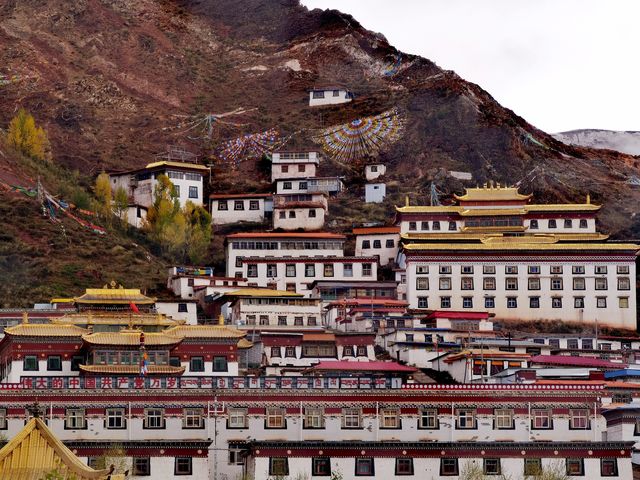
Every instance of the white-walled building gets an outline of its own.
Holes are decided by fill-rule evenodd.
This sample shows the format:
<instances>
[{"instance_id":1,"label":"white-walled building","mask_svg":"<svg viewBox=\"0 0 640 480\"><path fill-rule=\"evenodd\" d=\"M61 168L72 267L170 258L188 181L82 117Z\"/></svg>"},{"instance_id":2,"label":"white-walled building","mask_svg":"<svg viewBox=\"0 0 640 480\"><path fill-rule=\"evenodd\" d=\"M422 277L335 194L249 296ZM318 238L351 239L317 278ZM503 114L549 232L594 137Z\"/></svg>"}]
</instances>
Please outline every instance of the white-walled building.
<instances>
[{"instance_id":1,"label":"white-walled building","mask_svg":"<svg viewBox=\"0 0 640 480\"><path fill-rule=\"evenodd\" d=\"M184 321L187 325L195 325L198 323L197 318L197 304L195 299L182 299L177 301L173 300L156 300L155 305L156 312L164 315L174 320Z\"/></svg>"},{"instance_id":2,"label":"white-walled building","mask_svg":"<svg viewBox=\"0 0 640 480\"><path fill-rule=\"evenodd\" d=\"M318 167L322 157L318 151L277 151L272 153L271 181L275 182L280 179L309 178L316 176Z\"/></svg>"},{"instance_id":3,"label":"white-walled building","mask_svg":"<svg viewBox=\"0 0 640 480\"><path fill-rule=\"evenodd\" d=\"M360 228L354 228L352 233L355 237L356 244L355 251L355 256L378 256L380 265L391 265L395 264L400 245L400 231L399 227L364 227Z\"/></svg>"},{"instance_id":4,"label":"white-walled building","mask_svg":"<svg viewBox=\"0 0 640 480\"><path fill-rule=\"evenodd\" d=\"M324 225L328 207L326 194L322 193L315 193L313 194L300 194L274 195L273 224L273 229L292 230L303 230L308 231L321 229Z\"/></svg>"},{"instance_id":5,"label":"white-walled building","mask_svg":"<svg viewBox=\"0 0 640 480\"><path fill-rule=\"evenodd\" d=\"M403 245L399 263L406 268L406 295L411 308L490 311L499 319L569 321L632 329L636 328L635 262L638 248L636 244L605 242L607 237L595 231L595 216L600 207L592 204L543 205L529 204L530 195L520 195L515 188L468 188L466 195L456 197L458 206L407 206L397 208L397 221L400 226Z\"/></svg>"},{"instance_id":6,"label":"white-walled building","mask_svg":"<svg viewBox=\"0 0 640 480\"><path fill-rule=\"evenodd\" d=\"M347 103L353 100L354 96L348 89L342 86L320 86L309 90L309 107L332 105Z\"/></svg>"},{"instance_id":7,"label":"white-walled building","mask_svg":"<svg viewBox=\"0 0 640 480\"><path fill-rule=\"evenodd\" d=\"M173 184L181 207L185 206L188 201L200 206L203 205L204 184L203 180L205 175L210 171L203 165L170 161L159 161L148 164L145 168L121 172L115 172L109 173L111 186L114 193L120 186L126 191L132 204L149 207L154 203L154 190L157 183L157 176L165 174Z\"/></svg>"},{"instance_id":8,"label":"white-walled building","mask_svg":"<svg viewBox=\"0 0 640 480\"><path fill-rule=\"evenodd\" d=\"M126 219L129 224L136 228L142 228L147 217L148 209L146 206L134 204L129 204L126 213Z\"/></svg>"},{"instance_id":9,"label":"white-walled building","mask_svg":"<svg viewBox=\"0 0 640 480\"><path fill-rule=\"evenodd\" d=\"M313 194L320 193L324 193L328 195L334 195L342 191L344 187L342 180L338 177L307 177L299 178L281 178L276 181L276 193L282 195L305 193Z\"/></svg>"},{"instance_id":10,"label":"white-walled building","mask_svg":"<svg viewBox=\"0 0 640 480\"><path fill-rule=\"evenodd\" d=\"M386 195L386 184L382 183L369 183L365 185L365 203L379 203L383 202Z\"/></svg>"},{"instance_id":11,"label":"white-walled building","mask_svg":"<svg viewBox=\"0 0 640 480\"><path fill-rule=\"evenodd\" d=\"M365 166L365 177L368 182L374 181L375 180L382 176L386 173L386 166L383 164L370 164Z\"/></svg>"},{"instance_id":12,"label":"white-walled building","mask_svg":"<svg viewBox=\"0 0 640 480\"><path fill-rule=\"evenodd\" d=\"M210 195L210 211L212 218L212 224L217 225L245 222L251 222L255 223L264 222L266 217L273 211L272 194L259 194L249 193L247 194L214 194Z\"/></svg>"},{"instance_id":13,"label":"white-walled building","mask_svg":"<svg viewBox=\"0 0 640 480\"><path fill-rule=\"evenodd\" d=\"M258 232L256 233L239 233L228 235L225 240L227 277L243 277L243 267L241 259L247 257L283 258L288 257L344 257L344 244L346 239L345 235L323 232L274 232L268 233Z\"/></svg>"}]
</instances>

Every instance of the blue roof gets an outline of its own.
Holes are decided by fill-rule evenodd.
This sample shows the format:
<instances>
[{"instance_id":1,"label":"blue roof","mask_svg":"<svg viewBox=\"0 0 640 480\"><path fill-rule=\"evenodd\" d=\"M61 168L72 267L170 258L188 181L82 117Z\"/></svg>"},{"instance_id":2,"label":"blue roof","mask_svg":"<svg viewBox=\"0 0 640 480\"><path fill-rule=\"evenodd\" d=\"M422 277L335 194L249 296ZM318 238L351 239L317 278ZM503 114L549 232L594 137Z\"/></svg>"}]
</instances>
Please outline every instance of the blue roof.
<instances>
[{"instance_id":1,"label":"blue roof","mask_svg":"<svg viewBox=\"0 0 640 480\"><path fill-rule=\"evenodd\" d=\"M605 378L631 377L640 377L640 369L632 369L629 368L625 369L615 370L609 371L605 371L604 374Z\"/></svg>"}]
</instances>

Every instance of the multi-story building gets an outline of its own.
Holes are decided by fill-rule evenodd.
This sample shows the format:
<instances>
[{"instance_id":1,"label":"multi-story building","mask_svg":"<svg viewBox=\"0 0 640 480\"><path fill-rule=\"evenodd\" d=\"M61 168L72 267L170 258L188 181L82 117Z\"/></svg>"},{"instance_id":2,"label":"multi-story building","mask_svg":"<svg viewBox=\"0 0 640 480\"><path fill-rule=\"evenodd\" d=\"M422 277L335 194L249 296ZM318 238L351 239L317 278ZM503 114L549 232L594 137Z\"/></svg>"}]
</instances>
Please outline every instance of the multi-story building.
<instances>
[{"instance_id":1,"label":"multi-story building","mask_svg":"<svg viewBox=\"0 0 640 480\"><path fill-rule=\"evenodd\" d=\"M306 231L319 230L323 228L328 209L327 194L323 193L299 193L293 194L273 195L273 228L283 230L302 230Z\"/></svg>"},{"instance_id":2,"label":"multi-story building","mask_svg":"<svg viewBox=\"0 0 640 480\"><path fill-rule=\"evenodd\" d=\"M397 222L401 228L403 265L406 270L406 296L411 308L422 309L487 310L500 319L569 321L632 329L636 329L635 261L639 246L631 243L605 242L607 236L596 232L595 217L600 207L587 202L583 204L529 204L530 195L522 195L514 188L489 187L468 189L465 195L455 197L457 204L450 206L406 206L397 208Z\"/></svg>"},{"instance_id":3,"label":"multi-story building","mask_svg":"<svg viewBox=\"0 0 640 480\"><path fill-rule=\"evenodd\" d=\"M318 151L277 151L272 154L271 180L274 182L281 179L294 179L316 177L318 166L322 158Z\"/></svg>"},{"instance_id":4,"label":"multi-story building","mask_svg":"<svg viewBox=\"0 0 640 480\"><path fill-rule=\"evenodd\" d=\"M271 233L240 233L228 235L225 240L227 277L243 277L243 267L242 258L247 257L282 258L313 257L344 257L344 244L346 239L344 235L322 232L310 233L282 233L275 232Z\"/></svg>"},{"instance_id":5,"label":"multi-story building","mask_svg":"<svg viewBox=\"0 0 640 480\"><path fill-rule=\"evenodd\" d=\"M272 194L246 193L248 194L213 194L209 196L210 204L210 211L213 225L219 225L237 223L243 222L256 223L264 222L273 211L273 205Z\"/></svg>"},{"instance_id":6,"label":"multi-story building","mask_svg":"<svg viewBox=\"0 0 640 480\"><path fill-rule=\"evenodd\" d=\"M380 265L394 265L398 254L400 237L400 227L364 227L352 229L355 237L355 256L378 256Z\"/></svg>"}]
</instances>

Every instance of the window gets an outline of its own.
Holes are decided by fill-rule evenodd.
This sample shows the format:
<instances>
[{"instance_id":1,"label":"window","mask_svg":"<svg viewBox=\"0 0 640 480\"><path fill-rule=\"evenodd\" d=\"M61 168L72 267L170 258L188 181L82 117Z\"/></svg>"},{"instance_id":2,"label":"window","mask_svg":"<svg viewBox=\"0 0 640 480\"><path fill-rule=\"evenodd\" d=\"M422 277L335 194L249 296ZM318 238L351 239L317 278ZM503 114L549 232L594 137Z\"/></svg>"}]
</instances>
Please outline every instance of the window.
<instances>
[{"instance_id":1,"label":"window","mask_svg":"<svg viewBox=\"0 0 640 480\"><path fill-rule=\"evenodd\" d=\"M590 350L593 349L593 340L591 339L583 339L582 342L582 349Z\"/></svg>"},{"instance_id":2,"label":"window","mask_svg":"<svg viewBox=\"0 0 640 480\"><path fill-rule=\"evenodd\" d=\"M452 269L450 265L440 265L439 268L439 273L442 274L450 274L452 273Z\"/></svg>"},{"instance_id":3,"label":"window","mask_svg":"<svg viewBox=\"0 0 640 480\"><path fill-rule=\"evenodd\" d=\"M483 280L483 289L486 290L495 290L496 288L496 281L495 277L484 277Z\"/></svg>"},{"instance_id":4,"label":"window","mask_svg":"<svg viewBox=\"0 0 640 480\"><path fill-rule=\"evenodd\" d=\"M596 304L597 308L607 308L607 301L606 297L596 297Z\"/></svg>"},{"instance_id":5,"label":"window","mask_svg":"<svg viewBox=\"0 0 640 480\"><path fill-rule=\"evenodd\" d=\"M537 477L541 475L542 471L542 458L524 458L524 476L533 476Z\"/></svg>"},{"instance_id":6,"label":"window","mask_svg":"<svg viewBox=\"0 0 640 480\"><path fill-rule=\"evenodd\" d=\"M440 230L440 222L438 221L433 221L432 225L432 229L435 230Z\"/></svg>"},{"instance_id":7,"label":"window","mask_svg":"<svg viewBox=\"0 0 640 480\"><path fill-rule=\"evenodd\" d=\"M395 241L392 239L387 239L385 245L386 248L395 248Z\"/></svg>"},{"instance_id":8,"label":"window","mask_svg":"<svg viewBox=\"0 0 640 480\"><path fill-rule=\"evenodd\" d=\"M421 222L421 230L425 230L428 231L429 229L429 223L428 221L425 221Z\"/></svg>"},{"instance_id":9,"label":"window","mask_svg":"<svg viewBox=\"0 0 640 480\"><path fill-rule=\"evenodd\" d=\"M372 274L372 264L370 263L363 263L362 266L362 275L365 276L371 276Z\"/></svg>"},{"instance_id":10,"label":"window","mask_svg":"<svg viewBox=\"0 0 640 480\"><path fill-rule=\"evenodd\" d=\"M244 210L244 201L240 200L236 200L235 202L234 200L234 210L236 211L240 211Z\"/></svg>"},{"instance_id":11,"label":"window","mask_svg":"<svg viewBox=\"0 0 640 480\"><path fill-rule=\"evenodd\" d=\"M417 223L415 222L409 222L409 229L410 231L414 231L417 230Z\"/></svg>"},{"instance_id":12,"label":"window","mask_svg":"<svg viewBox=\"0 0 640 480\"><path fill-rule=\"evenodd\" d=\"M324 417L322 408L305 408L304 413L305 413L304 420L304 428L311 429L320 429L324 428Z\"/></svg>"},{"instance_id":13,"label":"window","mask_svg":"<svg viewBox=\"0 0 640 480\"><path fill-rule=\"evenodd\" d=\"M488 458L483 460L483 473L486 475L501 475L501 468L500 459L492 459Z\"/></svg>"},{"instance_id":14,"label":"window","mask_svg":"<svg viewBox=\"0 0 640 480\"><path fill-rule=\"evenodd\" d=\"M600 467L601 471L601 476L618 476L617 459L613 458L602 458Z\"/></svg>"},{"instance_id":15,"label":"window","mask_svg":"<svg viewBox=\"0 0 640 480\"><path fill-rule=\"evenodd\" d=\"M585 409L571 409L570 412L569 428L573 430L590 429L589 418L589 410Z\"/></svg>"},{"instance_id":16,"label":"window","mask_svg":"<svg viewBox=\"0 0 640 480\"><path fill-rule=\"evenodd\" d=\"M25 355L23 362L23 370L26 371L38 371L38 363L37 356L33 355Z\"/></svg>"},{"instance_id":17,"label":"window","mask_svg":"<svg viewBox=\"0 0 640 480\"><path fill-rule=\"evenodd\" d=\"M629 298L627 297L619 297L619 308L625 309L629 308Z\"/></svg>"},{"instance_id":18,"label":"window","mask_svg":"<svg viewBox=\"0 0 640 480\"><path fill-rule=\"evenodd\" d=\"M585 308L584 299L584 297L574 297L574 308Z\"/></svg>"},{"instance_id":19,"label":"window","mask_svg":"<svg viewBox=\"0 0 640 480\"><path fill-rule=\"evenodd\" d=\"M554 266L550 266L550 273L552 274L556 274L556 275L564 273L563 272L563 266L559 265L552 265Z\"/></svg>"},{"instance_id":20,"label":"window","mask_svg":"<svg viewBox=\"0 0 640 480\"><path fill-rule=\"evenodd\" d=\"M325 457L319 458L312 458L312 473L311 471L312 476L331 476L331 470L330 459Z\"/></svg>"},{"instance_id":21,"label":"window","mask_svg":"<svg viewBox=\"0 0 640 480\"><path fill-rule=\"evenodd\" d=\"M505 274L517 274L518 272L518 266L505 266Z\"/></svg>"},{"instance_id":22,"label":"window","mask_svg":"<svg viewBox=\"0 0 640 480\"><path fill-rule=\"evenodd\" d=\"M556 348L556 349L560 347L560 343L559 339L555 339L551 338L553 339L549 339L549 346L552 348Z\"/></svg>"},{"instance_id":23,"label":"window","mask_svg":"<svg viewBox=\"0 0 640 480\"><path fill-rule=\"evenodd\" d=\"M286 277L295 277L296 275L296 265L294 264L286 264L286 269L285 273Z\"/></svg>"},{"instance_id":24,"label":"window","mask_svg":"<svg viewBox=\"0 0 640 480\"><path fill-rule=\"evenodd\" d=\"M530 220L529 227L531 229L538 229L538 220Z\"/></svg>"},{"instance_id":25,"label":"window","mask_svg":"<svg viewBox=\"0 0 640 480\"><path fill-rule=\"evenodd\" d=\"M215 356L213 360L213 371L216 372L226 372L228 369L227 362L227 358L224 356Z\"/></svg>"},{"instance_id":26,"label":"window","mask_svg":"<svg viewBox=\"0 0 640 480\"><path fill-rule=\"evenodd\" d=\"M62 363L61 358L58 354L54 356L48 356L47 359L47 370L50 371L61 371L62 369Z\"/></svg>"},{"instance_id":27,"label":"window","mask_svg":"<svg viewBox=\"0 0 640 480\"><path fill-rule=\"evenodd\" d=\"M560 297L552 297L552 308L562 308L562 298Z\"/></svg>"},{"instance_id":28,"label":"window","mask_svg":"<svg viewBox=\"0 0 640 480\"><path fill-rule=\"evenodd\" d=\"M428 308L428 297L418 297L418 308L424 308L424 309Z\"/></svg>"},{"instance_id":29,"label":"window","mask_svg":"<svg viewBox=\"0 0 640 480\"><path fill-rule=\"evenodd\" d=\"M227 200L219 200L218 203L218 208L216 208L220 211L224 211L228 210L228 204Z\"/></svg>"},{"instance_id":30,"label":"window","mask_svg":"<svg viewBox=\"0 0 640 480\"><path fill-rule=\"evenodd\" d=\"M277 265L275 264L267 264L267 268L266 269L267 273L267 277L276 277L277 275Z\"/></svg>"},{"instance_id":31,"label":"window","mask_svg":"<svg viewBox=\"0 0 640 480\"><path fill-rule=\"evenodd\" d=\"M528 273L533 275L537 275L540 274L540 266L528 266Z\"/></svg>"},{"instance_id":32,"label":"window","mask_svg":"<svg viewBox=\"0 0 640 480\"><path fill-rule=\"evenodd\" d=\"M247 428L247 416L248 410L245 408L228 408L228 417L227 428L234 429L242 429Z\"/></svg>"},{"instance_id":33,"label":"window","mask_svg":"<svg viewBox=\"0 0 640 480\"><path fill-rule=\"evenodd\" d=\"M496 270L494 265L484 265L483 268L483 274L495 274Z\"/></svg>"},{"instance_id":34,"label":"window","mask_svg":"<svg viewBox=\"0 0 640 480\"><path fill-rule=\"evenodd\" d=\"M269 459L269 475L282 476L290 475L289 474L288 459L285 457L273 457ZM319 93L314 91L314 96L315 98L315 93Z\"/></svg>"},{"instance_id":35,"label":"window","mask_svg":"<svg viewBox=\"0 0 640 480\"><path fill-rule=\"evenodd\" d=\"M178 185L174 185L173 188L174 193L176 197L180 197L180 186Z\"/></svg>"},{"instance_id":36,"label":"window","mask_svg":"<svg viewBox=\"0 0 640 480\"><path fill-rule=\"evenodd\" d=\"M557 228L557 223L555 219L550 219L548 222L548 227L549 229L553 229Z\"/></svg>"},{"instance_id":37,"label":"window","mask_svg":"<svg viewBox=\"0 0 640 480\"><path fill-rule=\"evenodd\" d=\"M419 290L428 290L429 288L429 279L425 277L418 277L416 280L416 289Z\"/></svg>"},{"instance_id":38,"label":"window","mask_svg":"<svg viewBox=\"0 0 640 480\"><path fill-rule=\"evenodd\" d=\"M324 272L323 270L324 277L333 277L334 275L334 265L331 263L327 264L324 264Z\"/></svg>"},{"instance_id":39,"label":"window","mask_svg":"<svg viewBox=\"0 0 640 480\"><path fill-rule=\"evenodd\" d=\"M423 429L438 429L439 427L438 411L434 408L430 408L421 410L419 419L418 428Z\"/></svg>"},{"instance_id":40,"label":"window","mask_svg":"<svg viewBox=\"0 0 640 480\"><path fill-rule=\"evenodd\" d=\"M279 429L286 428L285 414L285 410L282 408L266 408L266 421L265 428L272 429Z\"/></svg>"},{"instance_id":41,"label":"window","mask_svg":"<svg viewBox=\"0 0 640 480\"><path fill-rule=\"evenodd\" d=\"M284 182L283 183L283 190L291 190L292 188L292 182L290 181L286 181Z\"/></svg>"},{"instance_id":42,"label":"window","mask_svg":"<svg viewBox=\"0 0 640 480\"><path fill-rule=\"evenodd\" d=\"M597 274L607 274L607 266L595 266L594 269L594 273Z\"/></svg>"},{"instance_id":43,"label":"window","mask_svg":"<svg viewBox=\"0 0 640 480\"><path fill-rule=\"evenodd\" d=\"M451 278L449 277L442 277L440 278L439 279L439 289L442 290L451 290Z\"/></svg>"},{"instance_id":44,"label":"window","mask_svg":"<svg viewBox=\"0 0 640 480\"><path fill-rule=\"evenodd\" d=\"M148 408L144 410L145 415L143 423L143 428L148 429L161 429L165 428L164 412L163 409L155 408Z\"/></svg>"},{"instance_id":45,"label":"window","mask_svg":"<svg viewBox=\"0 0 640 480\"><path fill-rule=\"evenodd\" d=\"M105 420L105 429L122 429L126 428L125 410L122 408L108 408L105 412L106 419Z\"/></svg>"},{"instance_id":46,"label":"window","mask_svg":"<svg viewBox=\"0 0 640 480\"><path fill-rule=\"evenodd\" d=\"M151 476L151 470L150 466L151 466L149 457L134 457L132 464L132 474L135 476Z\"/></svg>"},{"instance_id":47,"label":"window","mask_svg":"<svg viewBox=\"0 0 640 480\"><path fill-rule=\"evenodd\" d=\"M495 308L495 297L485 297L485 308Z\"/></svg>"},{"instance_id":48,"label":"window","mask_svg":"<svg viewBox=\"0 0 640 480\"><path fill-rule=\"evenodd\" d=\"M357 346L356 352L357 354L357 356L367 356L367 347L362 345L361 346Z\"/></svg>"},{"instance_id":49,"label":"window","mask_svg":"<svg viewBox=\"0 0 640 480\"><path fill-rule=\"evenodd\" d=\"M461 289L464 290L473 290L474 288L473 277L462 277L461 280Z\"/></svg>"},{"instance_id":50,"label":"window","mask_svg":"<svg viewBox=\"0 0 640 480\"><path fill-rule=\"evenodd\" d=\"M316 210L314 209L309 209L309 212L308 217L311 218L316 218Z\"/></svg>"},{"instance_id":51,"label":"window","mask_svg":"<svg viewBox=\"0 0 640 480\"><path fill-rule=\"evenodd\" d=\"M507 297L507 308L517 308L517 297Z\"/></svg>"},{"instance_id":52,"label":"window","mask_svg":"<svg viewBox=\"0 0 640 480\"><path fill-rule=\"evenodd\" d=\"M585 278L581 277L574 277L573 280L573 290L585 290Z\"/></svg>"},{"instance_id":53,"label":"window","mask_svg":"<svg viewBox=\"0 0 640 480\"><path fill-rule=\"evenodd\" d=\"M400 428L400 420L399 411L396 409L383 408L380 412L381 422L380 428L387 429L395 429Z\"/></svg>"},{"instance_id":54,"label":"window","mask_svg":"<svg viewBox=\"0 0 640 480\"><path fill-rule=\"evenodd\" d=\"M450 222L452 221L448 222L448 230L451 231L455 231L456 229L456 222Z\"/></svg>"},{"instance_id":55,"label":"window","mask_svg":"<svg viewBox=\"0 0 640 480\"><path fill-rule=\"evenodd\" d=\"M288 173L289 171L289 166L287 165L282 165L281 168L281 173Z\"/></svg>"},{"instance_id":56,"label":"window","mask_svg":"<svg viewBox=\"0 0 640 480\"><path fill-rule=\"evenodd\" d=\"M564 228L572 228L573 224L572 223L572 219L565 219L564 222Z\"/></svg>"},{"instance_id":57,"label":"window","mask_svg":"<svg viewBox=\"0 0 640 480\"><path fill-rule=\"evenodd\" d=\"M280 211L279 214L279 218L282 219L286 219L286 212L284 211Z\"/></svg>"},{"instance_id":58,"label":"window","mask_svg":"<svg viewBox=\"0 0 640 480\"><path fill-rule=\"evenodd\" d=\"M456 476L459 474L458 465L458 458L442 458L440 462L440 476Z\"/></svg>"},{"instance_id":59,"label":"window","mask_svg":"<svg viewBox=\"0 0 640 480\"><path fill-rule=\"evenodd\" d=\"M629 274L629 266L627 265L618 265L616 269L617 270L617 274Z\"/></svg>"},{"instance_id":60,"label":"window","mask_svg":"<svg viewBox=\"0 0 640 480\"><path fill-rule=\"evenodd\" d=\"M197 429L204 428L204 412L202 408L184 408L183 411L183 425L182 425L184 429Z\"/></svg>"},{"instance_id":61,"label":"window","mask_svg":"<svg viewBox=\"0 0 640 480\"><path fill-rule=\"evenodd\" d=\"M396 458L395 469L395 476L410 475L414 475L414 471L413 460L412 458Z\"/></svg>"},{"instance_id":62,"label":"window","mask_svg":"<svg viewBox=\"0 0 640 480\"><path fill-rule=\"evenodd\" d=\"M258 265L256 264L248 264L247 267L247 277L254 278L258 276Z\"/></svg>"},{"instance_id":63,"label":"window","mask_svg":"<svg viewBox=\"0 0 640 480\"><path fill-rule=\"evenodd\" d=\"M536 277L532 278L528 278L528 290L540 290L541 287L540 278Z\"/></svg>"},{"instance_id":64,"label":"window","mask_svg":"<svg viewBox=\"0 0 640 480\"><path fill-rule=\"evenodd\" d=\"M582 458L566 458L566 474L569 476L584 476L584 464Z\"/></svg>"},{"instance_id":65,"label":"window","mask_svg":"<svg viewBox=\"0 0 640 480\"><path fill-rule=\"evenodd\" d=\"M303 326L303 317L301 316L295 316L294 319L294 326Z\"/></svg>"},{"instance_id":66,"label":"window","mask_svg":"<svg viewBox=\"0 0 640 480\"><path fill-rule=\"evenodd\" d=\"M313 264L306 264L305 267L305 277L314 277L315 275L315 265Z\"/></svg>"},{"instance_id":67,"label":"window","mask_svg":"<svg viewBox=\"0 0 640 480\"><path fill-rule=\"evenodd\" d=\"M205 372L204 358L200 356L196 356L198 357L191 357L190 360L190 368L189 368L191 372Z\"/></svg>"},{"instance_id":68,"label":"window","mask_svg":"<svg viewBox=\"0 0 640 480\"><path fill-rule=\"evenodd\" d=\"M346 277L353 277L353 264L349 263L345 263L344 265L343 263L343 276Z\"/></svg>"},{"instance_id":69,"label":"window","mask_svg":"<svg viewBox=\"0 0 640 480\"><path fill-rule=\"evenodd\" d=\"M514 429L514 411L511 409L496 409L494 412L495 421L494 419L494 429Z\"/></svg>"},{"instance_id":70,"label":"window","mask_svg":"<svg viewBox=\"0 0 640 480\"><path fill-rule=\"evenodd\" d=\"M509 277L505 278L505 289L508 290L517 290L518 288L518 281L517 277Z\"/></svg>"},{"instance_id":71,"label":"window","mask_svg":"<svg viewBox=\"0 0 640 480\"><path fill-rule=\"evenodd\" d=\"M583 266L572 266L572 273L575 274L584 274L585 272L585 267Z\"/></svg>"},{"instance_id":72,"label":"window","mask_svg":"<svg viewBox=\"0 0 640 480\"><path fill-rule=\"evenodd\" d=\"M551 411L547 409L532 409L531 428L534 429L551 429L552 427Z\"/></svg>"},{"instance_id":73,"label":"window","mask_svg":"<svg viewBox=\"0 0 640 480\"><path fill-rule=\"evenodd\" d=\"M464 274L473 274L474 270L474 268L472 265L469 265L465 266L461 266L461 273Z\"/></svg>"},{"instance_id":74,"label":"window","mask_svg":"<svg viewBox=\"0 0 640 480\"><path fill-rule=\"evenodd\" d=\"M476 429L476 409L456 409L456 429Z\"/></svg>"},{"instance_id":75,"label":"window","mask_svg":"<svg viewBox=\"0 0 640 480\"><path fill-rule=\"evenodd\" d=\"M307 190L308 188L308 182L304 181L300 181L298 184L299 191L300 190Z\"/></svg>"},{"instance_id":76,"label":"window","mask_svg":"<svg viewBox=\"0 0 640 480\"><path fill-rule=\"evenodd\" d=\"M451 308L451 297L447 296L445 297L440 297L441 302L441 308Z\"/></svg>"},{"instance_id":77,"label":"window","mask_svg":"<svg viewBox=\"0 0 640 480\"><path fill-rule=\"evenodd\" d=\"M360 409L356 408L343 408L342 423L342 428L361 428L361 413Z\"/></svg>"},{"instance_id":78,"label":"window","mask_svg":"<svg viewBox=\"0 0 640 480\"><path fill-rule=\"evenodd\" d=\"M293 211L289 211L289 218L296 218L296 212L292 210Z\"/></svg>"},{"instance_id":79,"label":"window","mask_svg":"<svg viewBox=\"0 0 640 480\"><path fill-rule=\"evenodd\" d=\"M73 408L71 409L67 409L65 413L65 429L83 429L87 427L86 422L84 409L77 409Z\"/></svg>"},{"instance_id":80,"label":"window","mask_svg":"<svg viewBox=\"0 0 640 480\"><path fill-rule=\"evenodd\" d=\"M228 460L228 464L231 465L244 465L243 450L230 448L229 451Z\"/></svg>"},{"instance_id":81,"label":"window","mask_svg":"<svg viewBox=\"0 0 640 480\"><path fill-rule=\"evenodd\" d=\"M629 277L618 277L617 282L617 286L618 290L630 290L630 285L631 285Z\"/></svg>"},{"instance_id":82,"label":"window","mask_svg":"<svg viewBox=\"0 0 640 480\"><path fill-rule=\"evenodd\" d=\"M355 476L374 476L374 458L356 458L355 465Z\"/></svg>"},{"instance_id":83,"label":"window","mask_svg":"<svg viewBox=\"0 0 640 480\"><path fill-rule=\"evenodd\" d=\"M277 346L272 346L270 351L271 353L271 357L274 358L280 358L281 356L281 347Z\"/></svg>"},{"instance_id":84,"label":"window","mask_svg":"<svg viewBox=\"0 0 640 480\"><path fill-rule=\"evenodd\" d=\"M197 199L198 197L198 187L196 186L190 186L189 189L189 198L193 198Z\"/></svg>"},{"instance_id":85,"label":"window","mask_svg":"<svg viewBox=\"0 0 640 480\"><path fill-rule=\"evenodd\" d=\"M306 171L306 165L302 164L299 164L298 167L298 172L300 172L301 173Z\"/></svg>"},{"instance_id":86,"label":"window","mask_svg":"<svg viewBox=\"0 0 640 480\"><path fill-rule=\"evenodd\" d=\"M462 304L463 308L473 308L473 297L462 297Z\"/></svg>"},{"instance_id":87,"label":"window","mask_svg":"<svg viewBox=\"0 0 640 480\"><path fill-rule=\"evenodd\" d=\"M343 351L343 355L344 357L349 356L354 356L354 351L353 346L344 346Z\"/></svg>"},{"instance_id":88,"label":"window","mask_svg":"<svg viewBox=\"0 0 640 480\"><path fill-rule=\"evenodd\" d=\"M285 346L285 358L296 358L296 352L295 347L291 346L287 346L286 348Z\"/></svg>"},{"instance_id":89,"label":"window","mask_svg":"<svg viewBox=\"0 0 640 480\"><path fill-rule=\"evenodd\" d=\"M381 247L381 241L379 240L374 240L373 243L373 248L378 249L382 248Z\"/></svg>"},{"instance_id":90,"label":"window","mask_svg":"<svg viewBox=\"0 0 640 480\"><path fill-rule=\"evenodd\" d=\"M563 288L563 283L562 278L552 278L551 281L551 290L562 290Z\"/></svg>"}]
</instances>

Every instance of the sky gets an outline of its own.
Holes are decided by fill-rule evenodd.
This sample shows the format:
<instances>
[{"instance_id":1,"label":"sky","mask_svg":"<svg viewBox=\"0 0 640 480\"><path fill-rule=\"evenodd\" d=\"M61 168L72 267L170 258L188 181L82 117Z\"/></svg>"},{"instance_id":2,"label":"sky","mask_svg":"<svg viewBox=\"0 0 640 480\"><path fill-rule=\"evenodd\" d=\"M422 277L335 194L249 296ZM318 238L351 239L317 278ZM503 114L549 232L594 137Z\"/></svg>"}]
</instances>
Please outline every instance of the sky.
<instances>
[{"instance_id":1,"label":"sky","mask_svg":"<svg viewBox=\"0 0 640 480\"><path fill-rule=\"evenodd\" d=\"M382 33L392 45L402 51L428 58L444 69L453 70L462 77L481 86L504 106L511 109L537 127L550 133L585 128L640 131L640 27L640 0L300 0L309 8L332 8L351 14L367 29Z\"/></svg>"}]
</instances>

